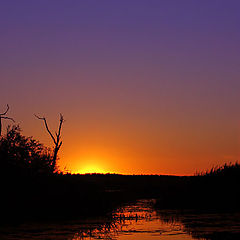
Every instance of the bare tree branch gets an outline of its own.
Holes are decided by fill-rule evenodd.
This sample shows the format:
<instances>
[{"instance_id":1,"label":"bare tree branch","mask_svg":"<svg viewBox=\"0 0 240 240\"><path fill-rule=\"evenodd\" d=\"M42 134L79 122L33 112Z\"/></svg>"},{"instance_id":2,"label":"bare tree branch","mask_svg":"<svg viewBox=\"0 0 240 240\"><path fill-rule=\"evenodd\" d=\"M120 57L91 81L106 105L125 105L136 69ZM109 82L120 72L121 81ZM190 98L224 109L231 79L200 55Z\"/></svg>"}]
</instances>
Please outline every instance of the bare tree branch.
<instances>
[{"instance_id":1,"label":"bare tree branch","mask_svg":"<svg viewBox=\"0 0 240 240\"><path fill-rule=\"evenodd\" d=\"M55 169L56 171L56 167L57 155L59 150L62 145L62 141L60 141L61 137L62 123L63 125L64 119L62 114L60 114L60 115L58 131L55 132L56 137L54 137L48 126L47 121L45 117L40 117L35 114L34 114L36 118L37 118L44 121L45 127L47 131L51 137L55 145L53 155L53 160L52 165L53 173Z\"/></svg>"},{"instance_id":2,"label":"bare tree branch","mask_svg":"<svg viewBox=\"0 0 240 240\"><path fill-rule=\"evenodd\" d=\"M57 136L60 137L60 134L62 126L64 119L63 120L63 116L60 112L60 119L59 128Z\"/></svg>"},{"instance_id":3,"label":"bare tree branch","mask_svg":"<svg viewBox=\"0 0 240 240\"><path fill-rule=\"evenodd\" d=\"M4 116L1 116L2 119L7 119L12 121L15 122L15 120L13 118Z\"/></svg>"},{"instance_id":4,"label":"bare tree branch","mask_svg":"<svg viewBox=\"0 0 240 240\"><path fill-rule=\"evenodd\" d=\"M9 110L9 105L7 103L7 108L5 112L0 114L0 116L6 115Z\"/></svg>"},{"instance_id":5,"label":"bare tree branch","mask_svg":"<svg viewBox=\"0 0 240 240\"><path fill-rule=\"evenodd\" d=\"M5 112L1 113L0 116L0 135L1 137L2 129L2 119L10 120L14 122L15 122L13 118L5 116L8 112L9 110L9 106L7 103L7 110L6 108Z\"/></svg>"},{"instance_id":6,"label":"bare tree branch","mask_svg":"<svg viewBox=\"0 0 240 240\"><path fill-rule=\"evenodd\" d=\"M45 125L46 129L51 137L54 143L54 144L58 144L57 143L54 137L49 129L47 122L45 117L40 117L35 114L34 114L36 118L40 119L38 120L43 120Z\"/></svg>"}]
</instances>

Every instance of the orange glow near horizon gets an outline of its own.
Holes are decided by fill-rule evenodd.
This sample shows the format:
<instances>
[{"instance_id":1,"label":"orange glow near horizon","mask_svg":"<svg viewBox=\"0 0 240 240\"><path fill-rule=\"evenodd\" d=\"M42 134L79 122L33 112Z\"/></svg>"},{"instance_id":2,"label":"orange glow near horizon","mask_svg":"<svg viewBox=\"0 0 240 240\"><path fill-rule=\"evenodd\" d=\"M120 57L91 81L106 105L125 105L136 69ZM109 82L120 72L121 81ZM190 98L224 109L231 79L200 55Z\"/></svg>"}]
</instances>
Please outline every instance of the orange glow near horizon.
<instances>
[{"instance_id":1,"label":"orange glow near horizon","mask_svg":"<svg viewBox=\"0 0 240 240\"><path fill-rule=\"evenodd\" d=\"M68 172L75 174L79 174L98 173L103 174L110 173L110 171L108 171L109 167L108 161L102 157L98 157L88 154L90 155L84 155L75 157L71 162L71 165L69 165ZM60 163L60 169L64 163Z\"/></svg>"},{"instance_id":2,"label":"orange glow near horizon","mask_svg":"<svg viewBox=\"0 0 240 240\"><path fill-rule=\"evenodd\" d=\"M73 173L85 174L90 173L98 173L105 174L108 172L106 171L105 170L100 167L102 166L94 165L89 164L91 165L87 165L83 167L78 170L74 171Z\"/></svg>"},{"instance_id":3,"label":"orange glow near horizon","mask_svg":"<svg viewBox=\"0 0 240 240\"><path fill-rule=\"evenodd\" d=\"M108 125L104 122L98 123L82 123L81 120L69 119L65 113L67 121L64 123L62 135L63 145L59 152L59 167L62 171L66 170L71 173L78 173L82 174L89 173L110 173L132 175L189 175L210 169L214 166L239 160L239 143L237 137L239 130L230 132L227 128L223 129L215 125L215 129L206 124L204 131L188 124L183 124L181 129L172 122L170 126L166 123L163 128L160 124L155 123L147 126L143 124L139 126L135 125L126 121L117 122L113 125ZM24 135L30 136L32 132L36 133L34 137L47 146L53 146L51 139L48 135L41 122L31 121L28 125L28 131L24 131ZM57 122L53 115L52 119L56 122L49 122L49 126L54 130ZM217 138L220 130L223 138ZM153 129L148 126L155 126Z\"/></svg>"}]
</instances>

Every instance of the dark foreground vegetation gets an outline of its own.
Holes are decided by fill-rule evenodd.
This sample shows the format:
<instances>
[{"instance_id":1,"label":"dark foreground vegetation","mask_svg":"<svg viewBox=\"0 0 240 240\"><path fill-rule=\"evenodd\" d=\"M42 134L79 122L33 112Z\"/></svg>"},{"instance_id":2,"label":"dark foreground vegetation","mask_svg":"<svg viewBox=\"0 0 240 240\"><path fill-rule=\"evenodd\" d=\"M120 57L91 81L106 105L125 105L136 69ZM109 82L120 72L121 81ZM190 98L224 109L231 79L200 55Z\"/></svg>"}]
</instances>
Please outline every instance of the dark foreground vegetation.
<instances>
[{"instance_id":1,"label":"dark foreground vegetation","mask_svg":"<svg viewBox=\"0 0 240 240\"><path fill-rule=\"evenodd\" d=\"M64 174L58 170L56 161L53 157L55 152L45 147L37 141L29 137L22 136L19 126L13 126L12 128L8 127L6 135L2 136L0 140L0 168L1 166L0 185L1 196L2 202L0 208L2 221L15 221L33 219L60 219L101 215L108 212L121 201L121 194L117 193L113 193L106 191L103 185L99 184L97 179L94 179L90 176L81 176L68 174Z\"/></svg>"},{"instance_id":2,"label":"dark foreground vegetation","mask_svg":"<svg viewBox=\"0 0 240 240\"><path fill-rule=\"evenodd\" d=\"M64 174L58 170L56 160L52 157L54 154L52 150L45 147L37 141L31 138L23 136L18 126L8 127L6 134L0 138L0 187L2 202L0 206L1 216L1 221L19 221L35 219L49 220L54 219L72 219L106 215L121 204L143 198L157 198L156 209L161 209L172 208L178 209L217 210L239 210L240 191L239 189L240 179L240 167L239 163L226 165L218 167L204 173L188 177L147 175L128 176L113 174L89 174L85 175L73 174Z\"/></svg>"},{"instance_id":3,"label":"dark foreground vegetation","mask_svg":"<svg viewBox=\"0 0 240 240\"><path fill-rule=\"evenodd\" d=\"M215 167L208 171L198 174L194 176L184 177L179 178L175 183L173 188L169 188L161 193L159 197L156 206L157 208L196 209L203 211L220 211L239 210L240 206L240 167L239 163L230 164L232 163L221 166Z\"/></svg>"}]
</instances>

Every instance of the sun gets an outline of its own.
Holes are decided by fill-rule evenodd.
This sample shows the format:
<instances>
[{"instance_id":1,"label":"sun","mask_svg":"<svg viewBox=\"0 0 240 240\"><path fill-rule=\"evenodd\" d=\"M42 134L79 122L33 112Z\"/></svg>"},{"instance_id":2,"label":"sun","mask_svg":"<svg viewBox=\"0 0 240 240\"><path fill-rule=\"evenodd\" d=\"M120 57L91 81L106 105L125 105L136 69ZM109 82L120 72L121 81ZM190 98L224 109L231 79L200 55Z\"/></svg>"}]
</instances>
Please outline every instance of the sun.
<instances>
[{"instance_id":1,"label":"sun","mask_svg":"<svg viewBox=\"0 0 240 240\"><path fill-rule=\"evenodd\" d=\"M78 173L82 174L93 173L99 173L103 174L107 173L104 169L94 164L95 165L87 165L80 169L79 169Z\"/></svg>"},{"instance_id":2,"label":"sun","mask_svg":"<svg viewBox=\"0 0 240 240\"><path fill-rule=\"evenodd\" d=\"M96 173L105 174L111 172L109 164L109 162L106 157L100 156L90 156L86 154L86 155L79 156L77 157L75 162L76 164L72 170L73 173L78 174L86 174L91 173L89 174Z\"/></svg>"}]
</instances>

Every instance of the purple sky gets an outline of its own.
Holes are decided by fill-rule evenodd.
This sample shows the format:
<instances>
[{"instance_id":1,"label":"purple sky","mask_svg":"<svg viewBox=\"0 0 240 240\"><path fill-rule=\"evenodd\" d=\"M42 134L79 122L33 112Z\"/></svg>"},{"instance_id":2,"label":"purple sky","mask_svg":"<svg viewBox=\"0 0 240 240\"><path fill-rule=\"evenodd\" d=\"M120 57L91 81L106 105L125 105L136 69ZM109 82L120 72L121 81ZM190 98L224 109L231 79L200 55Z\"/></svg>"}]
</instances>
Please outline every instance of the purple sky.
<instances>
[{"instance_id":1,"label":"purple sky","mask_svg":"<svg viewBox=\"0 0 240 240\"><path fill-rule=\"evenodd\" d=\"M61 154L61 164L76 172L87 166L88 162L106 171L126 173L166 173L187 174L225 162L239 160L240 114L240 1L228 0L174 0L131 0L59 1L50 0L32 1L2 0L0 4L0 110L8 103L11 107L10 115L20 123L26 135L32 135L48 145L50 141L40 122L34 119L33 113L44 114L53 128L57 122L57 113L62 112L67 120L64 126L64 144Z\"/></svg>"}]
</instances>

